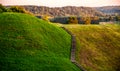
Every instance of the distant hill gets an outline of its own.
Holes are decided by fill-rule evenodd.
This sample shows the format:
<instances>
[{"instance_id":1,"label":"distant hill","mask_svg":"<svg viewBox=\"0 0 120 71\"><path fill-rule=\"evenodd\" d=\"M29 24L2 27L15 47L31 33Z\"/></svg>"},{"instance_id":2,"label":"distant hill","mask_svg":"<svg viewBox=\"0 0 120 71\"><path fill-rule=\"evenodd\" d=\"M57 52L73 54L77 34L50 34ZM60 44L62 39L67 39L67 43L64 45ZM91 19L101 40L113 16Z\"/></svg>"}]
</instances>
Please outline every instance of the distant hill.
<instances>
[{"instance_id":1,"label":"distant hill","mask_svg":"<svg viewBox=\"0 0 120 71\"><path fill-rule=\"evenodd\" d=\"M115 14L116 13L120 15L120 6L106 6L102 7L97 7L95 8L96 10L101 12L105 14Z\"/></svg>"},{"instance_id":2,"label":"distant hill","mask_svg":"<svg viewBox=\"0 0 120 71\"><path fill-rule=\"evenodd\" d=\"M103 13L98 11L94 8L86 7L77 7L73 6L59 7L52 8L43 6L23 6L25 9L35 14L36 15L48 15L53 17L60 16L72 16L70 15L79 16L104 16L104 14Z\"/></svg>"},{"instance_id":3,"label":"distant hill","mask_svg":"<svg viewBox=\"0 0 120 71\"><path fill-rule=\"evenodd\" d=\"M97 16L101 17L102 15L102 17L106 15L107 14L111 14L109 15L114 14L115 14L115 13L120 15L120 6L110 6L96 7L81 7L83 6L79 7L73 6L57 7L53 7L39 6L25 5L26 6L21 6L23 7L27 10L31 12L35 15L37 16L46 15L53 17L57 17L60 16L58 17L69 16Z\"/></svg>"}]
</instances>

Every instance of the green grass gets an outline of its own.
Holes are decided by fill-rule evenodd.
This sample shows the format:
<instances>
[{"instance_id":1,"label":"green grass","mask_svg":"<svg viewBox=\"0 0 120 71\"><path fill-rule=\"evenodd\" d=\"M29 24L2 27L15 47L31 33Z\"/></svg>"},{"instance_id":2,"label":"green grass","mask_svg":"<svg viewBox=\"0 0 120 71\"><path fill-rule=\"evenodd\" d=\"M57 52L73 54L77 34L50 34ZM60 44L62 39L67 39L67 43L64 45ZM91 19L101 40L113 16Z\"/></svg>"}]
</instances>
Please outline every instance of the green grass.
<instances>
[{"instance_id":1,"label":"green grass","mask_svg":"<svg viewBox=\"0 0 120 71\"><path fill-rule=\"evenodd\" d=\"M115 25L65 25L65 27L71 31L75 36L76 34L77 46L76 55L76 59L79 63L80 64L88 71L120 71L120 25L113 24Z\"/></svg>"},{"instance_id":2,"label":"green grass","mask_svg":"<svg viewBox=\"0 0 120 71\"><path fill-rule=\"evenodd\" d=\"M9 13L3 13L1 14L0 15L0 71L81 71L73 64L72 64L70 60L69 60L71 44L71 38L69 34L65 31L62 29L54 25L48 23L33 16L25 15L27 14Z\"/></svg>"}]
</instances>

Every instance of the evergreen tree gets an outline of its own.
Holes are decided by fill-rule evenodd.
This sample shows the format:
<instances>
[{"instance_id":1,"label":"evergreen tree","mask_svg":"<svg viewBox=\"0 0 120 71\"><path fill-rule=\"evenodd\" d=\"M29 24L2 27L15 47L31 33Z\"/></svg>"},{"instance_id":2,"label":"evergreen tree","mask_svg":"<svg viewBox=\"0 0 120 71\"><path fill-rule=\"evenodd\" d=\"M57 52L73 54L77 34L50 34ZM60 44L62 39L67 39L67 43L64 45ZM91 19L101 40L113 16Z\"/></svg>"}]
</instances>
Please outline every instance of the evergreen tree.
<instances>
[{"instance_id":1,"label":"evergreen tree","mask_svg":"<svg viewBox=\"0 0 120 71\"><path fill-rule=\"evenodd\" d=\"M115 16L115 21L120 21L120 17L119 16Z\"/></svg>"}]
</instances>

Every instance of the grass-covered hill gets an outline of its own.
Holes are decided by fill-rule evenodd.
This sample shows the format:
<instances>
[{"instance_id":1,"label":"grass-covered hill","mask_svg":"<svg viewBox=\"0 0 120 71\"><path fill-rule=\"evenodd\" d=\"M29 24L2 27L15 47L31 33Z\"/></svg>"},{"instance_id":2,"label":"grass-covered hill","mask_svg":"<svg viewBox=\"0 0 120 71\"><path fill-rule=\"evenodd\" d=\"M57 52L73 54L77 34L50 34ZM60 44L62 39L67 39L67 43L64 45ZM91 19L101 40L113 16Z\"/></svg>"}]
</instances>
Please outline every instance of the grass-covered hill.
<instances>
[{"instance_id":1,"label":"grass-covered hill","mask_svg":"<svg viewBox=\"0 0 120 71\"><path fill-rule=\"evenodd\" d=\"M25 15L27 14L9 13L3 13L1 14L0 15L0 71L81 71L75 65L70 62L69 57L70 55L71 39L70 35L64 31L64 30L46 22L42 20L38 19L33 16Z\"/></svg>"},{"instance_id":2,"label":"grass-covered hill","mask_svg":"<svg viewBox=\"0 0 120 71\"><path fill-rule=\"evenodd\" d=\"M87 71L120 71L120 25L69 25L71 26L66 26L66 28L70 30L74 35L76 35L77 44L76 57L77 62L83 66Z\"/></svg>"}]
</instances>

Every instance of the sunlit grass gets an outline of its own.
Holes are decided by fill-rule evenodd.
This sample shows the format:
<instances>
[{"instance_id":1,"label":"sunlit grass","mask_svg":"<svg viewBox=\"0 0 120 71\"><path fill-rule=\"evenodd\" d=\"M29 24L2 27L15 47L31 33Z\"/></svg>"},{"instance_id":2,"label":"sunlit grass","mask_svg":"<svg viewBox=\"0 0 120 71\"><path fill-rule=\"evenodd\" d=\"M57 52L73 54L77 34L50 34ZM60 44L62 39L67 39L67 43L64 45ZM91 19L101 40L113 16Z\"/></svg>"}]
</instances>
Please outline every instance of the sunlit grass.
<instances>
[{"instance_id":1,"label":"sunlit grass","mask_svg":"<svg viewBox=\"0 0 120 71\"><path fill-rule=\"evenodd\" d=\"M77 45L76 56L76 60L86 69L88 70L86 71L118 71L120 70L119 66L120 68L120 25L114 24L110 24L112 25L66 25L65 27L71 31L75 36L76 34Z\"/></svg>"},{"instance_id":2,"label":"sunlit grass","mask_svg":"<svg viewBox=\"0 0 120 71\"><path fill-rule=\"evenodd\" d=\"M71 42L71 37L67 32L60 28L56 26L44 21L37 18L36 17L23 14L13 13L2 13L4 14L0 14L0 71L80 71L79 68L72 64L69 58L70 54Z\"/></svg>"}]
</instances>

